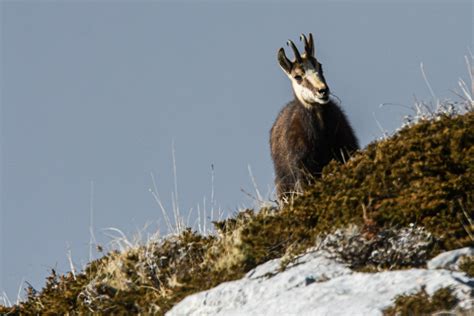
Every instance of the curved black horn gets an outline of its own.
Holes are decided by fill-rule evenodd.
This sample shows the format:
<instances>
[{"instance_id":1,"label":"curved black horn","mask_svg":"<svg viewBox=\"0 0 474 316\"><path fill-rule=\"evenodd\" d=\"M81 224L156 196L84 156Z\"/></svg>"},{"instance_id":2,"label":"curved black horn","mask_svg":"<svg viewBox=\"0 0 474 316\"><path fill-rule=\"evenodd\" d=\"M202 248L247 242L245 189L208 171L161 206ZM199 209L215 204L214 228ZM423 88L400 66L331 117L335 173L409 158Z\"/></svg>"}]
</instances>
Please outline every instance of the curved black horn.
<instances>
[{"instance_id":1,"label":"curved black horn","mask_svg":"<svg viewBox=\"0 0 474 316\"><path fill-rule=\"evenodd\" d=\"M293 41L289 40L288 39L287 45L291 47L294 53L294 54L296 61L300 62L301 64L302 60L301 56L296 46Z\"/></svg>"},{"instance_id":2,"label":"curved black horn","mask_svg":"<svg viewBox=\"0 0 474 316\"><path fill-rule=\"evenodd\" d=\"M310 52L311 56L314 56L315 52L314 46L314 42L312 33L309 33L308 47Z\"/></svg>"},{"instance_id":3,"label":"curved black horn","mask_svg":"<svg viewBox=\"0 0 474 316\"><path fill-rule=\"evenodd\" d=\"M304 46L305 52L307 56L311 56L312 54L311 46L309 44L308 40L304 34L301 34L300 36L300 40L304 42Z\"/></svg>"}]
</instances>

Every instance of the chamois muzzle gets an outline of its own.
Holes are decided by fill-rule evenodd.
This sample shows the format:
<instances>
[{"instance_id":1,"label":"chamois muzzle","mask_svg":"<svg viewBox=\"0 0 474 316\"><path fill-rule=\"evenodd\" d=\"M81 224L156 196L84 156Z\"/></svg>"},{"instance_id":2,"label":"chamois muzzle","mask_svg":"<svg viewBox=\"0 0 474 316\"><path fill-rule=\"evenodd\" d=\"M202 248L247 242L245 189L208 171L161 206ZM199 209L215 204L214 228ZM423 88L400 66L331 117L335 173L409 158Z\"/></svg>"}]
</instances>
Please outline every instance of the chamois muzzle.
<instances>
[{"instance_id":1,"label":"chamois muzzle","mask_svg":"<svg viewBox=\"0 0 474 316\"><path fill-rule=\"evenodd\" d=\"M321 88L317 90L317 96L322 99L326 99L329 98L329 88L327 87L323 88Z\"/></svg>"}]
</instances>

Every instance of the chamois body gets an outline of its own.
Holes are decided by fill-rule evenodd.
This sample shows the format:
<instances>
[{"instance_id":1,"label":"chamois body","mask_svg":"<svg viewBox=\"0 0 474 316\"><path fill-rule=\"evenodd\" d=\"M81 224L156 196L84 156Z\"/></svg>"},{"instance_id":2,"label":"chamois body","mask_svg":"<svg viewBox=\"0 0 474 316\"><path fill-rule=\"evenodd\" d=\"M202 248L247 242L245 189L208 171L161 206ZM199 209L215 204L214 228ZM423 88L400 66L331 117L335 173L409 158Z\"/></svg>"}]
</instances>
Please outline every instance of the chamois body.
<instances>
[{"instance_id":1,"label":"chamois body","mask_svg":"<svg viewBox=\"0 0 474 316\"><path fill-rule=\"evenodd\" d=\"M289 39L288 44L294 52L295 60L291 61L287 58L283 47L278 52L278 61L280 66L291 81L295 98L283 108L277 118L271 130L270 140L271 154L274 164L276 178L275 181L278 199L285 200L288 194L301 191L316 178L320 177L322 169L333 159L344 163L355 150L359 148L357 139L344 113L334 101L330 99L330 91L324 76L322 66L314 55L314 44L311 32L308 39L303 33L300 38L304 43L304 53L301 55L293 42Z\"/></svg>"},{"instance_id":2,"label":"chamois body","mask_svg":"<svg viewBox=\"0 0 474 316\"><path fill-rule=\"evenodd\" d=\"M278 196L282 197L293 192L300 191L314 179L319 177L324 166L334 159L341 162L345 162L353 152L359 148L357 139L342 110L331 99L327 104L317 105L311 108L306 107L296 98L281 110L271 130L270 137L271 155L274 163L275 175L275 182Z\"/></svg>"}]
</instances>

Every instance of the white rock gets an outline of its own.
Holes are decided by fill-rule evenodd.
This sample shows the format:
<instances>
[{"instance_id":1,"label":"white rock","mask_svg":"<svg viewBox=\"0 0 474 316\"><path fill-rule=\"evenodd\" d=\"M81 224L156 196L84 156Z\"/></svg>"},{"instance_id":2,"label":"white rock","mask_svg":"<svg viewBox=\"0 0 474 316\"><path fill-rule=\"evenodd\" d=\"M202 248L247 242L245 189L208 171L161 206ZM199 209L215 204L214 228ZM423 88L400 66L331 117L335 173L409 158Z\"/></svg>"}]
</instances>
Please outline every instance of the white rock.
<instances>
[{"instance_id":1,"label":"white rock","mask_svg":"<svg viewBox=\"0 0 474 316\"><path fill-rule=\"evenodd\" d=\"M459 259L463 256L474 256L474 247L466 247L442 253L427 262L428 269L457 269L458 267Z\"/></svg>"},{"instance_id":2,"label":"white rock","mask_svg":"<svg viewBox=\"0 0 474 316\"><path fill-rule=\"evenodd\" d=\"M470 296L474 280L463 273L444 270L415 269L374 273L358 273L352 271L344 265L325 257L324 253L314 252L303 256L283 272L279 272L280 259L272 260L253 269L242 279L224 283L212 289L187 297L166 314L170 316L179 315L382 315L382 310L393 304L396 295L417 293L424 286L430 295L440 288L450 286L454 287L454 292L462 302L461 306L465 308L470 306Z\"/></svg>"}]
</instances>

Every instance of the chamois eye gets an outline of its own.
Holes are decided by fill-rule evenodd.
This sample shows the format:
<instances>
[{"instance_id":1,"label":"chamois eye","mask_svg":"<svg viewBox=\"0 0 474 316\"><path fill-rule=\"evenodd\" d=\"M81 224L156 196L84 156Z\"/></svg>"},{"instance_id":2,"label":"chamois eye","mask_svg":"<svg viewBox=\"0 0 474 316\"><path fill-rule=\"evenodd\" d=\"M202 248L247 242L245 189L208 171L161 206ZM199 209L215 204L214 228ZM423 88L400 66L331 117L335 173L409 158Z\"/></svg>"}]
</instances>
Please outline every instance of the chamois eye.
<instances>
[{"instance_id":1,"label":"chamois eye","mask_svg":"<svg viewBox=\"0 0 474 316\"><path fill-rule=\"evenodd\" d=\"M302 76L296 75L294 78L299 84L302 80L303 79Z\"/></svg>"}]
</instances>

